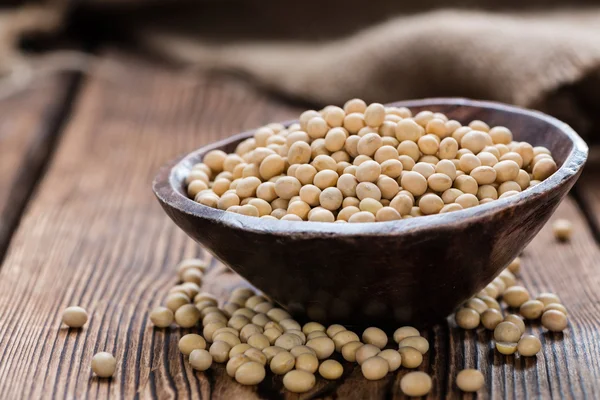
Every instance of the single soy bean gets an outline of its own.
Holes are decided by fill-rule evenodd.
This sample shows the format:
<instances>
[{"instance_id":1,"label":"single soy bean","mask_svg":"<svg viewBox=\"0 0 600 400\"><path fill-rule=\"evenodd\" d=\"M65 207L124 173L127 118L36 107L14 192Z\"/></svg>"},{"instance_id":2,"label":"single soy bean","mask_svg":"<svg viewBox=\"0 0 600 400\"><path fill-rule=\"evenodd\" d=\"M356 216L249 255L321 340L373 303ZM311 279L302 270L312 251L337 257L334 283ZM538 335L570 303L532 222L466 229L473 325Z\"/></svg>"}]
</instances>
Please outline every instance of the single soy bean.
<instances>
[{"instance_id":1,"label":"single soy bean","mask_svg":"<svg viewBox=\"0 0 600 400\"><path fill-rule=\"evenodd\" d=\"M80 328L88 321L88 316L87 312L84 308L77 306L72 306L67 308L63 311L62 320L63 323L71 328Z\"/></svg>"},{"instance_id":2,"label":"single soy bean","mask_svg":"<svg viewBox=\"0 0 600 400\"><path fill-rule=\"evenodd\" d=\"M107 352L99 352L93 356L91 364L92 371L100 378L109 378L113 376L116 369L116 360L113 355Z\"/></svg>"},{"instance_id":3,"label":"single soy bean","mask_svg":"<svg viewBox=\"0 0 600 400\"><path fill-rule=\"evenodd\" d=\"M411 372L402 377L400 383L400 387L403 393L408 396L417 397L423 396L430 392L432 385L432 381L431 377L427 374L423 372L417 371L419 372Z\"/></svg>"},{"instance_id":4,"label":"single soy bean","mask_svg":"<svg viewBox=\"0 0 600 400\"><path fill-rule=\"evenodd\" d=\"M306 371L298 370L293 370L286 373L283 379L283 384L286 389L291 392L296 393L303 393L307 392L315 386L316 380L314 374Z\"/></svg>"},{"instance_id":5,"label":"single soy bean","mask_svg":"<svg viewBox=\"0 0 600 400\"><path fill-rule=\"evenodd\" d=\"M475 369L466 369L461 371L457 375L456 380L456 384L459 389L465 392L476 392L482 388L485 384L485 380L483 374L479 371Z\"/></svg>"}]
</instances>

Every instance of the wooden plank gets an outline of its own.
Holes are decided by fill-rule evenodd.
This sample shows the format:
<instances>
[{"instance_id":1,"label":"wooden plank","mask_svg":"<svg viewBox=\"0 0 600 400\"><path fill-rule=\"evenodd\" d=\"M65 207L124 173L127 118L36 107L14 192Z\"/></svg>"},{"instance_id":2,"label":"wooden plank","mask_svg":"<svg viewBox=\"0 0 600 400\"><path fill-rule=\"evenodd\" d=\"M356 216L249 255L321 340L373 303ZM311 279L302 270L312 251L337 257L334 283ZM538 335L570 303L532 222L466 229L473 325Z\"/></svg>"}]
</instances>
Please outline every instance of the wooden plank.
<instances>
[{"instance_id":1,"label":"wooden plank","mask_svg":"<svg viewBox=\"0 0 600 400\"><path fill-rule=\"evenodd\" d=\"M42 81L25 91L0 100L0 263L11 236L18 223L34 187L37 182L52 151L58 131L68 105L68 97L75 77L71 74L67 76L55 77Z\"/></svg>"},{"instance_id":2,"label":"wooden plank","mask_svg":"<svg viewBox=\"0 0 600 400\"><path fill-rule=\"evenodd\" d=\"M52 166L17 233L0 277L0 304L4 305L0 320L0 398L99 398L110 397L175 398L298 398L282 390L281 379L269 376L258 388L240 386L227 377L220 366L205 374L192 372L177 350L178 339L186 330L154 330L147 321L147 310L160 303L175 280L174 264L185 257L206 255L168 220L152 196L149 185L158 168L169 158L221 137L268 121L287 119L299 110L282 104L238 82L209 76L187 78L119 56L109 55L99 68L97 77L88 79ZM556 244L547 225L524 253L522 279L532 292L557 291L570 311L571 323L564 335L543 333L537 325L531 329L542 337L544 350L535 360L500 356L493 351L489 331L463 332L451 323L425 331L432 347L420 369L431 373L435 383L429 398L460 398L454 383L456 373L467 366L482 369L488 382L483 398L597 398L600 394L599 272L596 266L600 253L580 212L570 199L559 208L557 216L572 219L576 228L572 243ZM399 382L405 370L377 382L364 381L358 368L347 364L343 379L337 382L319 381L314 390L300 398L318 397L363 398L402 398ZM212 261L204 287L222 297L242 279L217 263ZM89 368L91 356L102 349L114 353L119 362L115 377L109 381L93 378ZM61 309L74 303L89 309L92 318L80 333L60 327ZM118 82L107 82L101 76L116 63L122 64Z\"/></svg>"},{"instance_id":3,"label":"wooden plank","mask_svg":"<svg viewBox=\"0 0 600 400\"><path fill-rule=\"evenodd\" d=\"M0 302L3 306L0 323L0 398L38 398L53 395L70 398L105 397L109 394L130 398L139 392L143 397L176 395L197 398L199 393L215 390L217 397L227 398L232 389L239 393L241 388L229 385L220 369L200 382L180 358L176 348L180 331L156 332L147 324L146 309L159 303L173 282L173 265L184 256L199 255L199 248L168 220L152 194L150 184L159 167L171 158L219 138L274 120L287 119L298 111L289 106L283 106L237 82L205 76L198 79L186 78L136 63L129 63L119 78L112 73L115 63L127 63L126 59L110 58L97 69L98 77L87 80L79 102L47 176L16 235L0 277ZM115 379L108 384L90 377L90 357L98 350L110 350L121 360ZM60 327L60 311L70 304L80 304L90 310L91 320L79 334ZM228 281L232 274L219 268L209 274L215 282ZM107 74L117 81L106 81Z\"/></svg>"},{"instance_id":4,"label":"wooden plank","mask_svg":"<svg viewBox=\"0 0 600 400\"><path fill-rule=\"evenodd\" d=\"M588 161L581 177L574 189L578 201L583 210L598 243L600 243L600 145L591 146Z\"/></svg>"}]
</instances>

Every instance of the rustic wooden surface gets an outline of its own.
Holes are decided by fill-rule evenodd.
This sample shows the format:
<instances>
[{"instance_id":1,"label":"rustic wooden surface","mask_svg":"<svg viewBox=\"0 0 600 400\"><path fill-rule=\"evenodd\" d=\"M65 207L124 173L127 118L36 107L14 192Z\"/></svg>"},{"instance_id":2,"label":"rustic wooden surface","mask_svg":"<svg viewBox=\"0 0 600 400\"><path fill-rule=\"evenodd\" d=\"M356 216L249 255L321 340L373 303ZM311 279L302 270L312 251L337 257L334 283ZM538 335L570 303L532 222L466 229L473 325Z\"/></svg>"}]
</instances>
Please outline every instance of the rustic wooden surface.
<instances>
[{"instance_id":1,"label":"rustic wooden surface","mask_svg":"<svg viewBox=\"0 0 600 400\"><path fill-rule=\"evenodd\" d=\"M281 379L269 377L258 387L244 387L229 379L221 366L205 374L193 372L177 351L177 341L184 332L178 329L154 330L147 320L148 309L159 304L175 281L174 265L184 257L206 255L165 216L151 193L150 183L159 166L177 155L230 134L270 121L291 118L301 108L285 104L230 78L208 76L186 77L118 55L107 54L94 75L84 78L53 158L15 234L0 273L0 399L43 398L297 398L282 390ZM461 396L453 384L456 373L466 367L477 367L486 375L486 389L480 393L482 398L600 398L600 267L600 251L584 215L571 197L561 205L554 218L567 217L576 225L572 242L558 245L548 224L523 254L522 282L533 292L556 291L570 311L570 325L564 334L547 334L537 325L531 329L543 342L543 352L534 359L501 356L492 350L491 334L485 331L467 332L456 329L451 322L425 332L432 346L420 369L432 374L435 387L428 398L457 398ZM319 381L314 390L300 398L403 398L399 386L403 371L376 382L365 382L359 370L347 364L343 379L337 382ZM213 260L204 287L222 297L242 280ZM111 381L93 378L89 366L93 353L104 350L112 352L118 359L117 372ZM88 309L92 318L81 331L68 330L60 325L61 309L75 303ZM121 67L117 76L107 73L117 62Z\"/></svg>"},{"instance_id":2,"label":"rustic wooden surface","mask_svg":"<svg viewBox=\"0 0 600 400\"><path fill-rule=\"evenodd\" d=\"M591 147L590 154L587 165L576 188L576 193L580 202L582 209L585 213L590 223L591 229L599 244L600 242L600 143Z\"/></svg>"},{"instance_id":3,"label":"rustic wooden surface","mask_svg":"<svg viewBox=\"0 0 600 400\"><path fill-rule=\"evenodd\" d=\"M68 106L68 95L75 79L72 75L55 77L39 82L33 87L12 97L0 99L0 261L1 261L11 235L17 224L32 191L43 172L60 127L59 120Z\"/></svg>"}]
</instances>

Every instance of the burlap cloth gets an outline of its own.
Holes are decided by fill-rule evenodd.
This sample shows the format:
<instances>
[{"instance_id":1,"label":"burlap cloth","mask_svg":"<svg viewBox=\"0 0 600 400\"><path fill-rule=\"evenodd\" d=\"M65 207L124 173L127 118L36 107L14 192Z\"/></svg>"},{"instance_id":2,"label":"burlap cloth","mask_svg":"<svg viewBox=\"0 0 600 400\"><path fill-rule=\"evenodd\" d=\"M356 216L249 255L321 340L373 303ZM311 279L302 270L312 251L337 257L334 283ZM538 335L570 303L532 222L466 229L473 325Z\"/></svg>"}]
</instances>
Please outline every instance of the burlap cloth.
<instances>
[{"instance_id":1,"label":"burlap cloth","mask_svg":"<svg viewBox=\"0 0 600 400\"><path fill-rule=\"evenodd\" d=\"M102 25L109 30L118 25L133 38L133 45L189 67L239 73L268 90L318 106L343 103L352 96L379 102L439 96L458 96L499 101L546 111L566 121L583 134L589 134L600 121L600 6L589 0L565 1L551 0L464 0L451 5L455 9L440 9L438 5L449 6L447 1L327 0L204 0L190 3L173 0L89 0L70 3L88 11L95 19L90 28ZM69 0L47 0L62 3Z\"/></svg>"},{"instance_id":2,"label":"burlap cloth","mask_svg":"<svg viewBox=\"0 0 600 400\"><path fill-rule=\"evenodd\" d=\"M170 20L167 24L153 20L142 23L137 31L139 42L171 59L200 68L237 71L267 89L316 105L341 104L353 97L380 102L439 96L461 96L480 99L489 99L543 110L565 120L584 134L591 132L595 123L600 123L600 7L546 10L535 7L520 11L431 10L421 12L413 10L407 15L402 15L402 6L388 6L390 10L379 9L379 15L374 17L367 10L380 5L378 1L348 2L345 7L327 8L323 2L305 1L302 7L290 8L280 5L267 11L249 7L241 10L232 7L226 12L207 12L190 19L196 23L189 26L187 18Z\"/></svg>"}]
</instances>

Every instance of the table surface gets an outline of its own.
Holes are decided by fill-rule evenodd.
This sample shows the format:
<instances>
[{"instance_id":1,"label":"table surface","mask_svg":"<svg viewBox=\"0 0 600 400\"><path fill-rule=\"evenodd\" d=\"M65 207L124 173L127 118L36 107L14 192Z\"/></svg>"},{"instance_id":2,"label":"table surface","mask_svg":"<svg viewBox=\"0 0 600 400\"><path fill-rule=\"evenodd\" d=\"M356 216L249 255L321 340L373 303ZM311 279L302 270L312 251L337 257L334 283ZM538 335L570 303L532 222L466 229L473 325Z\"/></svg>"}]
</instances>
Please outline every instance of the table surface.
<instances>
[{"instance_id":1,"label":"table surface","mask_svg":"<svg viewBox=\"0 0 600 400\"><path fill-rule=\"evenodd\" d=\"M176 280L174 265L185 257L210 257L166 217L151 192L150 182L161 165L176 156L228 135L272 121L290 119L303 107L285 102L232 77L203 74L186 75L110 50L100 51L100 61L87 76L66 75L47 78L22 94L0 101L0 255L3 259L0 275L0 399L66 398L297 398L283 389L280 377L269 377L257 387L243 387L228 377L221 366L204 373L194 372L180 355L176 345L185 329L154 330L148 320L148 310L160 303ZM454 384L456 373L465 367L479 368L486 376L486 388L480 392L481 398L600 398L600 180L597 173L600 163L591 162L569 198L563 202L553 218L569 218L576 226L571 243L557 244L548 224L524 251L521 281L532 293L550 291L558 293L569 310L570 325L563 335L546 333L536 324L530 330L542 339L543 349L537 358L505 357L494 351L490 331L462 331L450 322L423 332L432 345L420 369L432 375L434 386L428 398L461 398ZM367 382L357 367L347 364L342 379L331 383L318 378L316 387L301 398L404 398L398 384L405 371L391 374L381 381ZM243 284L243 279L212 259L203 288L223 298L231 288ZM90 359L97 351L112 351L119 363L113 379L101 381L90 374ZM83 305L90 313L90 322L80 331L66 329L60 323L61 310L70 305Z\"/></svg>"}]
</instances>

